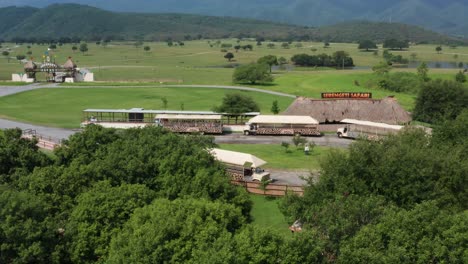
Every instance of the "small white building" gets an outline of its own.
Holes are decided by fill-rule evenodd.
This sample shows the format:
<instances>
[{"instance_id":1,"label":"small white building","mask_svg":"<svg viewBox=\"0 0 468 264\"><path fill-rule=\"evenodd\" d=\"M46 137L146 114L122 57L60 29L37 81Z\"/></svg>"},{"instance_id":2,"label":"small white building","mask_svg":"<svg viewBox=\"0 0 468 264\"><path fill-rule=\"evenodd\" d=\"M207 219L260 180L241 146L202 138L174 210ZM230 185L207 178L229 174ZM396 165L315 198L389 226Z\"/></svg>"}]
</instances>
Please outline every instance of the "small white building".
<instances>
[{"instance_id":1,"label":"small white building","mask_svg":"<svg viewBox=\"0 0 468 264\"><path fill-rule=\"evenodd\" d=\"M15 82L21 82L32 83L36 80L28 77L28 74L24 73L15 73L17 74L12 74L12 81Z\"/></svg>"}]
</instances>

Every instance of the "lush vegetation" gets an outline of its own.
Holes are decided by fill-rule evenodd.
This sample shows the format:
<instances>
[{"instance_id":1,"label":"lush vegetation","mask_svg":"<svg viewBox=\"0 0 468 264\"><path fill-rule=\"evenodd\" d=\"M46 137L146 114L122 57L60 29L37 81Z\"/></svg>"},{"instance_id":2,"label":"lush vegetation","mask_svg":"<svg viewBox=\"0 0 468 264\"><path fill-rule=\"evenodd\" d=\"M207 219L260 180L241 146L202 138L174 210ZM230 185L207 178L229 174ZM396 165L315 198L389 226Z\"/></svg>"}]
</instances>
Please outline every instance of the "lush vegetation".
<instances>
[{"instance_id":1,"label":"lush vegetation","mask_svg":"<svg viewBox=\"0 0 468 264\"><path fill-rule=\"evenodd\" d=\"M378 142L359 141L352 145L349 152L335 153L323 162L321 180L316 184L310 184L303 197L289 196L282 205L283 212L290 216L290 221L300 219L308 230L309 236L319 237L321 242L320 249L329 262L345 260L354 263L366 262L379 263L408 262L440 262L463 263L466 259L468 253L464 244L468 235L467 224L467 192L468 158L467 147L468 111L465 111L454 120L442 122L435 128L432 138L419 130L409 130L398 136L392 136Z\"/></svg>"},{"instance_id":2,"label":"lush vegetation","mask_svg":"<svg viewBox=\"0 0 468 264\"><path fill-rule=\"evenodd\" d=\"M114 263L132 262L237 263L319 263L348 261L353 262L439 262L462 263L466 257L467 215L467 194L468 155L467 151L468 111L464 111L454 120L446 120L436 126L431 137L418 130L410 130L377 142L357 141L348 152L333 152L323 160L320 180L307 186L303 197L291 195L281 202L280 209L288 216L286 224L277 210L275 200L269 201L262 197L254 197L254 204L242 188L231 186L222 166L213 160L205 149L214 146L210 137L176 135L154 127L119 131L92 126L73 136L50 157L37 150L35 142L20 138L21 130L6 130L0 136L0 181L2 192L0 196L0 262L5 263L20 262L53 263L99 262ZM303 232L288 236L284 229L298 218L303 224ZM271 222L264 214L273 209ZM257 210L251 214L252 206Z\"/></svg>"},{"instance_id":3,"label":"lush vegetation","mask_svg":"<svg viewBox=\"0 0 468 264\"><path fill-rule=\"evenodd\" d=\"M354 66L353 60L346 51L336 51L330 56L326 54L313 55L301 54L297 54L291 57L291 61L296 65L300 66L313 67L350 67Z\"/></svg>"},{"instance_id":4,"label":"lush vegetation","mask_svg":"<svg viewBox=\"0 0 468 264\"><path fill-rule=\"evenodd\" d=\"M273 81L273 77L271 75L269 65L261 63L253 63L251 64L243 65L236 68L233 74L233 83L247 83L252 84L265 83L269 83Z\"/></svg>"},{"instance_id":5,"label":"lush vegetation","mask_svg":"<svg viewBox=\"0 0 468 264\"><path fill-rule=\"evenodd\" d=\"M468 108L468 89L464 89L460 83L453 81L434 80L423 84L420 90L417 99L413 115L413 119L430 123L434 123L440 120L447 119L455 119L464 109Z\"/></svg>"},{"instance_id":6,"label":"lush vegetation","mask_svg":"<svg viewBox=\"0 0 468 264\"><path fill-rule=\"evenodd\" d=\"M238 93L233 93L229 94L226 94L222 101L222 104L219 106L213 108L217 112L224 113L237 114L253 112L259 112L260 110L258 105L252 97Z\"/></svg>"},{"instance_id":7,"label":"lush vegetation","mask_svg":"<svg viewBox=\"0 0 468 264\"><path fill-rule=\"evenodd\" d=\"M248 19L181 14L151 14L115 13L88 6L73 4L63 4L59 5L52 5L42 9L22 8L17 9L10 7L0 9L0 24L8 25L0 27L0 33L3 39L13 39L18 42L35 40L43 43L51 39L57 40L61 38L77 38L91 41L104 39L121 40L166 40L170 39L177 40L187 40L205 38L252 37L259 35L273 39L299 38L299 36L311 35L311 30L298 26ZM8 21L12 13L18 13L17 17L13 19L14 23Z\"/></svg>"}]
</instances>

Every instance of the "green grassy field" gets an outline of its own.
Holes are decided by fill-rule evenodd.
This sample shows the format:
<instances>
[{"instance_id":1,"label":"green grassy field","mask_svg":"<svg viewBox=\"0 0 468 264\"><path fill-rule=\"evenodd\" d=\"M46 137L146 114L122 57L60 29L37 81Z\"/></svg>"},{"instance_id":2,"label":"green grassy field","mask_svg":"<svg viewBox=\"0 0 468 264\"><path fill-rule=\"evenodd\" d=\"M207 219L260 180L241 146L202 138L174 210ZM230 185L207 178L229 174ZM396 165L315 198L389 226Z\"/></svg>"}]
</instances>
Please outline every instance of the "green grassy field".
<instances>
[{"instance_id":1,"label":"green grassy field","mask_svg":"<svg viewBox=\"0 0 468 264\"><path fill-rule=\"evenodd\" d=\"M163 104L161 98L165 97L168 102L168 110L181 110L182 103L185 110L192 110L209 111L214 106L220 104L225 94L235 92L234 90L187 88L152 88L148 87L142 88L89 88L39 89L0 98L0 117L31 123L57 127L72 128L79 127L82 116L82 110L89 108L120 109L127 109L137 107L148 109L163 109ZM269 113L273 101L278 100L279 106L283 109L289 105L294 99L255 92L237 91L253 97L260 106L262 113Z\"/></svg>"},{"instance_id":2,"label":"green grassy field","mask_svg":"<svg viewBox=\"0 0 468 264\"><path fill-rule=\"evenodd\" d=\"M269 228L277 232L282 235L287 237L291 236L291 232L288 228L289 226L283 214L279 211L278 205L279 199L256 195L250 195L250 197L253 202L253 207L251 212L252 220L252 225L264 228Z\"/></svg>"},{"instance_id":3,"label":"green grassy field","mask_svg":"<svg viewBox=\"0 0 468 264\"><path fill-rule=\"evenodd\" d=\"M256 144L221 144L220 148L228 150L250 153L268 162L264 167L266 168L279 169L295 169L318 170L320 167L320 161L331 151L344 151L328 147L316 146L311 153L307 156L303 153L303 148L296 148L289 139L289 141L285 140L286 142L290 143L289 153L286 153L284 148L279 144L268 144L264 145Z\"/></svg>"},{"instance_id":4,"label":"green grassy field","mask_svg":"<svg viewBox=\"0 0 468 264\"><path fill-rule=\"evenodd\" d=\"M289 49L280 48L281 43L275 43L276 47L272 49L267 47L267 41L261 46L256 46L256 42L245 40L240 42L240 45L250 44L254 46L254 51L242 51L236 52L233 48L227 49L235 54L234 62L229 62L223 57L226 52L220 52L221 48L216 46L210 47L207 40L185 42L185 46L169 47L164 42L148 42L143 45L152 47L150 52L144 52L143 47L135 48L131 42L124 43L114 42L105 47L88 42L89 51L85 54L72 51L72 44L66 44L57 48L52 57L60 64L64 63L67 57L72 56L79 67L90 68L95 72L96 81L129 81L133 80L146 81L180 82L188 84L230 84L233 68L223 68L236 63L244 64L255 61L260 57L270 54L290 59L292 55L300 53L317 54L324 53L331 54L338 50L347 51L353 58L357 66L372 66L382 60L381 50L377 56L370 52L362 52L357 49L357 44L343 43L331 43L330 48L323 48L323 43L311 42L301 42L302 47L296 47L294 42ZM461 62L468 63L468 47L459 47L454 50L444 45L442 54L436 54L435 45L417 45L403 51L392 51L392 53L409 58L412 53L416 53L416 60L425 61L434 61ZM0 60L0 80L9 80L13 72L23 72L21 63L12 58L9 64L4 56ZM3 44L5 48L10 48L10 57L14 57L19 54L25 55L28 50L27 45ZM30 50L37 61L41 61L43 53L47 50L47 45L32 45ZM237 44L236 39L224 39L221 43ZM304 68L296 71L303 72ZM211 40L212 45L216 40Z\"/></svg>"}]
</instances>

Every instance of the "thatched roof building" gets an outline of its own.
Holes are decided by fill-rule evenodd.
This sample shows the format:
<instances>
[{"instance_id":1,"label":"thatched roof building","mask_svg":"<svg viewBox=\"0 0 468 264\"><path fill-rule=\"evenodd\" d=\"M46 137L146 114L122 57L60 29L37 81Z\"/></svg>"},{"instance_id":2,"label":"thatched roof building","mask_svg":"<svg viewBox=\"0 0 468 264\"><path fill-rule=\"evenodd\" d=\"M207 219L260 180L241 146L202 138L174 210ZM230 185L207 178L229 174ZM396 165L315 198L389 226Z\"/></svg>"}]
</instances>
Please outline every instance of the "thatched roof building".
<instances>
[{"instance_id":1,"label":"thatched roof building","mask_svg":"<svg viewBox=\"0 0 468 264\"><path fill-rule=\"evenodd\" d=\"M69 57L63 66L63 68L68 69L75 69L77 66L73 61L71 57Z\"/></svg>"},{"instance_id":2,"label":"thatched roof building","mask_svg":"<svg viewBox=\"0 0 468 264\"><path fill-rule=\"evenodd\" d=\"M411 117L409 113L403 109L393 97L388 97L380 100L366 99L347 99L323 100L301 97L299 97L281 114L286 115L308 115L316 119L321 123L330 123L339 122L344 119L353 119L391 124L403 124L411 121Z\"/></svg>"},{"instance_id":3,"label":"thatched roof building","mask_svg":"<svg viewBox=\"0 0 468 264\"><path fill-rule=\"evenodd\" d=\"M37 68L37 65L31 60L27 61L24 65L24 68L26 71L31 70L33 70Z\"/></svg>"}]
</instances>

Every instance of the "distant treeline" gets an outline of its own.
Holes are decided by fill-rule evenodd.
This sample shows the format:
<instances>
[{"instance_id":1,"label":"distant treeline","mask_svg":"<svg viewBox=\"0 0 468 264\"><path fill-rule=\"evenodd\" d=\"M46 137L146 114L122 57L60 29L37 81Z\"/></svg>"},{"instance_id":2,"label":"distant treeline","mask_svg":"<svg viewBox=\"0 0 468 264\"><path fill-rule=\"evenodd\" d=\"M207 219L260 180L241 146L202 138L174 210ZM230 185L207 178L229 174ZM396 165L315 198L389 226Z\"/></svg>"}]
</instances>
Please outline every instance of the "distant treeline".
<instances>
[{"instance_id":1,"label":"distant treeline","mask_svg":"<svg viewBox=\"0 0 468 264\"><path fill-rule=\"evenodd\" d=\"M78 39L87 41L120 40L164 41L170 39L177 41L199 39L241 38L250 38L263 39L271 41L309 41L332 42L357 42L366 39L381 43L386 39L394 38L416 43L454 44L458 45L467 44L466 40L446 36L419 27L395 23L369 22L357 21L317 28L285 24L242 18L206 16L185 14L150 14L128 13L115 13L88 6L73 4L57 4L41 9L29 7L12 7L0 8L0 35L3 41L38 43L49 43L53 42L70 43L76 43Z\"/></svg>"},{"instance_id":2,"label":"distant treeline","mask_svg":"<svg viewBox=\"0 0 468 264\"><path fill-rule=\"evenodd\" d=\"M321 67L350 67L354 66L353 59L349 55L349 54L343 51L336 51L333 55L321 54L317 55L299 54L294 55L291 60L294 64L299 66L316 67L314 66Z\"/></svg>"}]
</instances>

